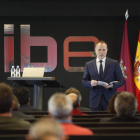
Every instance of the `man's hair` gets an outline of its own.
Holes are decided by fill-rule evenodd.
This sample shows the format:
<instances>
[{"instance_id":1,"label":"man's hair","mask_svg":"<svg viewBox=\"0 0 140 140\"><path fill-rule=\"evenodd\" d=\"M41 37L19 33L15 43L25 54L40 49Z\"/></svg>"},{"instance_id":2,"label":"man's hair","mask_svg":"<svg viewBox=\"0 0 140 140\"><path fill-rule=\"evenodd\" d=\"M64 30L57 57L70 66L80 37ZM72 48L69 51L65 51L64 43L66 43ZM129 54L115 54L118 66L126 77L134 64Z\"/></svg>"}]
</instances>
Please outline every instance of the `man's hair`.
<instances>
[{"instance_id":1,"label":"man's hair","mask_svg":"<svg viewBox=\"0 0 140 140\"><path fill-rule=\"evenodd\" d=\"M12 106L13 94L12 88L8 85L4 83L0 83L0 113L3 113L10 112L11 106Z\"/></svg>"},{"instance_id":2,"label":"man's hair","mask_svg":"<svg viewBox=\"0 0 140 140\"><path fill-rule=\"evenodd\" d=\"M108 46L106 42L102 40L101 40L97 42L95 46L96 49L96 47L99 43L104 44L106 44Z\"/></svg>"},{"instance_id":3,"label":"man's hair","mask_svg":"<svg viewBox=\"0 0 140 140\"><path fill-rule=\"evenodd\" d=\"M53 136L59 139L59 140L62 139L63 135L63 133L62 129L60 125L56 120L52 119L51 119L47 118L49 119L44 119L40 120L30 127L29 132L29 134L28 134L30 138L32 138L34 140L42 140L44 139L42 138L47 139L47 137Z\"/></svg>"},{"instance_id":4,"label":"man's hair","mask_svg":"<svg viewBox=\"0 0 140 140\"><path fill-rule=\"evenodd\" d=\"M115 99L117 96L118 95L122 92L118 92L114 94L111 98L108 106L108 110L110 114L116 114L115 110L114 109L114 103Z\"/></svg>"},{"instance_id":5,"label":"man's hair","mask_svg":"<svg viewBox=\"0 0 140 140\"><path fill-rule=\"evenodd\" d=\"M71 115L72 107L72 103L70 99L63 93L56 93L54 94L50 97L50 98L48 102L48 107L49 111L53 117L60 119L66 118L70 116Z\"/></svg>"},{"instance_id":6,"label":"man's hair","mask_svg":"<svg viewBox=\"0 0 140 140\"><path fill-rule=\"evenodd\" d=\"M73 108L76 109L80 107L79 104L80 102L79 95L78 95L74 93L71 93L67 95L71 100L73 105Z\"/></svg>"},{"instance_id":7,"label":"man's hair","mask_svg":"<svg viewBox=\"0 0 140 140\"><path fill-rule=\"evenodd\" d=\"M133 116L135 114L137 107L137 101L134 95L128 92L123 92L118 95L117 96L115 100L114 105L117 115L118 116Z\"/></svg>"},{"instance_id":8,"label":"man's hair","mask_svg":"<svg viewBox=\"0 0 140 140\"><path fill-rule=\"evenodd\" d=\"M79 107L80 99L79 95L77 95L77 99L76 100L73 104L73 108L76 109Z\"/></svg>"},{"instance_id":9,"label":"man's hair","mask_svg":"<svg viewBox=\"0 0 140 140\"><path fill-rule=\"evenodd\" d=\"M19 109L19 102L16 96L14 95L13 94L13 98L14 106L13 111L18 111Z\"/></svg>"},{"instance_id":10,"label":"man's hair","mask_svg":"<svg viewBox=\"0 0 140 140\"><path fill-rule=\"evenodd\" d=\"M29 103L29 98L30 96L28 88L24 87L20 87L15 90L14 94L18 99L20 104L25 104Z\"/></svg>"},{"instance_id":11,"label":"man's hair","mask_svg":"<svg viewBox=\"0 0 140 140\"><path fill-rule=\"evenodd\" d=\"M67 95L71 93L75 93L79 98L79 101L81 101L82 97L80 91L77 89L73 87L70 88L65 91L66 96Z\"/></svg>"}]
</instances>

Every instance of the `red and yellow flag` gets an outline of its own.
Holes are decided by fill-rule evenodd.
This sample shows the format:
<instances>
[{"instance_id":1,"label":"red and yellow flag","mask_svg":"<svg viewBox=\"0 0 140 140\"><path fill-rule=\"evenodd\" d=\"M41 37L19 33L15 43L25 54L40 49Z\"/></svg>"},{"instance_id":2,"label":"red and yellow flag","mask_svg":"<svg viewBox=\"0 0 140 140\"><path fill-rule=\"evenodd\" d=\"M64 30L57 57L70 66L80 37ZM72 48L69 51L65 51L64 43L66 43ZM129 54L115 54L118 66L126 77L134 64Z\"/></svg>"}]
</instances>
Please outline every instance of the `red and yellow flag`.
<instances>
[{"instance_id":1,"label":"red and yellow flag","mask_svg":"<svg viewBox=\"0 0 140 140\"><path fill-rule=\"evenodd\" d=\"M137 110L140 110L140 32L139 30L139 35L137 48L136 53L134 65L134 76L135 90L137 100L138 104L138 106Z\"/></svg>"}]
</instances>

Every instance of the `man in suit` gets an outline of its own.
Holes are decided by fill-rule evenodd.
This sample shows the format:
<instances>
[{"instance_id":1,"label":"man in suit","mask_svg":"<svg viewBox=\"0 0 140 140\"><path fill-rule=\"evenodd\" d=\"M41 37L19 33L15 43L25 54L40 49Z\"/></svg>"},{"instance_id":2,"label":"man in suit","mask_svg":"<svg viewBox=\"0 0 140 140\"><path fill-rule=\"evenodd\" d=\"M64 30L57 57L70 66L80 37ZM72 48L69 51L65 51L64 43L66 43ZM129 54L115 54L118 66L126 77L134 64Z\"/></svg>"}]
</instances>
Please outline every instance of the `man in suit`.
<instances>
[{"instance_id":1,"label":"man in suit","mask_svg":"<svg viewBox=\"0 0 140 140\"><path fill-rule=\"evenodd\" d=\"M12 128L20 129L18 128L23 129L21 128L26 129L30 129L28 128L32 125L29 122L25 121L22 119L12 116L12 110L14 106L13 97L13 93L12 88L8 85L4 83L0 83L0 129L14 129Z\"/></svg>"},{"instance_id":2,"label":"man in suit","mask_svg":"<svg viewBox=\"0 0 140 140\"><path fill-rule=\"evenodd\" d=\"M14 94L13 97L14 106L12 110L12 116L19 117L17 118L31 119L35 119L35 117L31 115L27 115L22 112L19 111L20 105L18 100L16 96Z\"/></svg>"},{"instance_id":3,"label":"man in suit","mask_svg":"<svg viewBox=\"0 0 140 140\"><path fill-rule=\"evenodd\" d=\"M20 104L20 106L19 111L23 112L34 111L40 111L42 110L32 107L34 106L29 105L30 101L30 95L29 90L25 87L20 87L16 89L14 93L15 96L17 97Z\"/></svg>"},{"instance_id":4,"label":"man in suit","mask_svg":"<svg viewBox=\"0 0 140 140\"><path fill-rule=\"evenodd\" d=\"M107 43L104 41L100 41L96 44L95 48L95 52L97 56L97 58L91 61L86 63L85 68L85 69L82 81L82 85L85 87L90 89L90 109L93 111L98 111L107 110L107 108L110 98L116 93L116 89L120 87L124 84L124 81L121 69L117 60L109 59L111 58L106 57L108 49L107 47ZM107 83L111 83L109 85L103 84L100 86L98 85L98 81L102 81ZM117 82L112 84L111 81L119 81Z\"/></svg>"},{"instance_id":5,"label":"man in suit","mask_svg":"<svg viewBox=\"0 0 140 140\"><path fill-rule=\"evenodd\" d=\"M137 101L134 95L128 92L123 92L118 95L117 96L115 99L114 106L114 108L116 112L117 116L115 116L107 121L111 122L127 122L140 121L140 118L135 117L134 114L136 113L137 105Z\"/></svg>"}]
</instances>

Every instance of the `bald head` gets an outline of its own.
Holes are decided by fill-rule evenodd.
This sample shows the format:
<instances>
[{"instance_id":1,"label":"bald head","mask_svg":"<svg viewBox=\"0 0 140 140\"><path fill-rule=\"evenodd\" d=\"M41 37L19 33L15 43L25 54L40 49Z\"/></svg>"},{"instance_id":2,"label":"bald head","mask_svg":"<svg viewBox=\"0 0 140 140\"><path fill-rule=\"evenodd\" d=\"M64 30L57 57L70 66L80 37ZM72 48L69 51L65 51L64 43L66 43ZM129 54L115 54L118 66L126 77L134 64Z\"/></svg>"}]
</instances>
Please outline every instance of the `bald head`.
<instances>
[{"instance_id":1,"label":"bald head","mask_svg":"<svg viewBox=\"0 0 140 140\"><path fill-rule=\"evenodd\" d=\"M71 100L73 104L74 104L74 103L77 99L77 95L74 93L69 93L71 94L67 95Z\"/></svg>"},{"instance_id":2,"label":"bald head","mask_svg":"<svg viewBox=\"0 0 140 140\"><path fill-rule=\"evenodd\" d=\"M78 95L74 93L69 93L71 94L66 95L71 99L73 106L74 109L79 108L80 104L80 99Z\"/></svg>"}]
</instances>

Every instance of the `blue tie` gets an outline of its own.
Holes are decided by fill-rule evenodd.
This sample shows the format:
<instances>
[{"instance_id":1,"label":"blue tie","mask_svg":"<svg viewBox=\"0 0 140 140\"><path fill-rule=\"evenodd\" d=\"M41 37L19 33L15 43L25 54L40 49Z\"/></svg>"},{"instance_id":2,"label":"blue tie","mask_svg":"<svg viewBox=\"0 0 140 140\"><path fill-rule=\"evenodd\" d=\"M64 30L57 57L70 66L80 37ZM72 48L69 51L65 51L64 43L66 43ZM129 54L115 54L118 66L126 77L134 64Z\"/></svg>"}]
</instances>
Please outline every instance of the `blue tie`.
<instances>
[{"instance_id":1,"label":"blue tie","mask_svg":"<svg viewBox=\"0 0 140 140\"><path fill-rule=\"evenodd\" d=\"M100 74L102 80L103 76L103 69L102 62L104 61L100 60L99 62L100 62L99 74Z\"/></svg>"}]
</instances>

